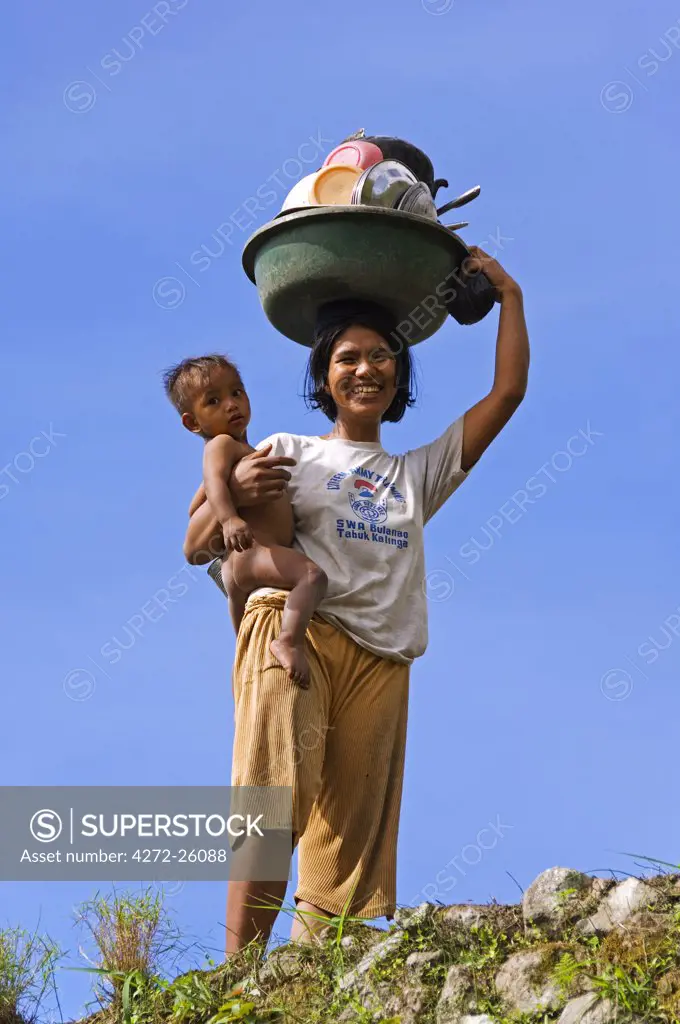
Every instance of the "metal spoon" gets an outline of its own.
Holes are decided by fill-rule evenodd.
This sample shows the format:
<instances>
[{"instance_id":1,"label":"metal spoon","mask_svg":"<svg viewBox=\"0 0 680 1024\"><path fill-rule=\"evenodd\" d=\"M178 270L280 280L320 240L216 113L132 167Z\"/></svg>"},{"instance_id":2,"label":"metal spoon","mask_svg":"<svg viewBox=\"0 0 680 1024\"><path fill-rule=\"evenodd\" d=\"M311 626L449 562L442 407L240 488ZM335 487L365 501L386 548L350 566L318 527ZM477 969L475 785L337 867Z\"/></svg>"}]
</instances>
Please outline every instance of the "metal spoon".
<instances>
[{"instance_id":1,"label":"metal spoon","mask_svg":"<svg viewBox=\"0 0 680 1024\"><path fill-rule=\"evenodd\" d=\"M481 186L475 186L462 194L455 199L447 203L436 211L439 216L455 208L458 208L470 202L478 197L481 191Z\"/></svg>"}]
</instances>

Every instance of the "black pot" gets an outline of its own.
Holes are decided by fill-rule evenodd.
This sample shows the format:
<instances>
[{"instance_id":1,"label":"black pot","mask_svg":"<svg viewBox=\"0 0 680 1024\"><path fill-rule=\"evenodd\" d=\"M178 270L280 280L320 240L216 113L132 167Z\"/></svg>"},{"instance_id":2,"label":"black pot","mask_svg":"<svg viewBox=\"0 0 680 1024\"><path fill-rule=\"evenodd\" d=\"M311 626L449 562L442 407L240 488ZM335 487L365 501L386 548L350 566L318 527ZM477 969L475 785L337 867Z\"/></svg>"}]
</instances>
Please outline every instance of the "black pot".
<instances>
[{"instance_id":1,"label":"black pot","mask_svg":"<svg viewBox=\"0 0 680 1024\"><path fill-rule=\"evenodd\" d=\"M409 142L394 137L366 136L362 141L371 142L378 146L386 159L397 159L409 167L420 181L426 183L434 198L440 187L448 187L448 183L443 179L435 179L433 164L424 152Z\"/></svg>"}]
</instances>

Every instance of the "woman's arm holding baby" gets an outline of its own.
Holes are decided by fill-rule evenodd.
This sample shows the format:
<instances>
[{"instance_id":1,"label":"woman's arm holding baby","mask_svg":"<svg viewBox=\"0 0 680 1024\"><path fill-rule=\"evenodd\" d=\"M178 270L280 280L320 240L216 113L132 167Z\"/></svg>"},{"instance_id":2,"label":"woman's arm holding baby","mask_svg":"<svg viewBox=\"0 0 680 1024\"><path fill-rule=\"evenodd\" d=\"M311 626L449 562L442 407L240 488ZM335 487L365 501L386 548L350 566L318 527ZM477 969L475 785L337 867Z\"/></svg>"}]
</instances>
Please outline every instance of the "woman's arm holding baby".
<instances>
[{"instance_id":1,"label":"woman's arm holding baby","mask_svg":"<svg viewBox=\"0 0 680 1024\"><path fill-rule=\"evenodd\" d=\"M196 510L206 501L205 484L202 482L195 494L191 502L189 509L189 517L191 518Z\"/></svg>"},{"instance_id":2,"label":"woman's arm holding baby","mask_svg":"<svg viewBox=\"0 0 680 1024\"><path fill-rule=\"evenodd\" d=\"M223 527L214 514L211 507L205 498L204 491L202 501L196 505L203 484L192 501L193 512L190 509L190 520L185 537L183 548L183 554L189 564L196 565L204 565L224 555Z\"/></svg>"},{"instance_id":3,"label":"woman's arm holding baby","mask_svg":"<svg viewBox=\"0 0 680 1024\"><path fill-rule=\"evenodd\" d=\"M495 372L491 391L465 413L462 456L462 470L468 472L507 423L522 401L527 387L529 363L529 341L523 306L523 298L521 288L500 265L497 261L478 248L473 248L470 267L482 269L496 289L501 306L496 347Z\"/></svg>"}]
</instances>

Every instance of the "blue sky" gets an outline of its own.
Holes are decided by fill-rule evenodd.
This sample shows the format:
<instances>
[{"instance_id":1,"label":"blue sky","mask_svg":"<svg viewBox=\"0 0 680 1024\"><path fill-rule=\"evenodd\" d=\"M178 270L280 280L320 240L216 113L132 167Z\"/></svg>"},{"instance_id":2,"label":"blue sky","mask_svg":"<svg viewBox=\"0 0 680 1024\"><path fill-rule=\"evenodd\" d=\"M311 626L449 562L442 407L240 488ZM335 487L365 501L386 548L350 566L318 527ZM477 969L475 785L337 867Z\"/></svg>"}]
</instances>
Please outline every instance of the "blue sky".
<instances>
[{"instance_id":1,"label":"blue sky","mask_svg":"<svg viewBox=\"0 0 680 1024\"><path fill-rule=\"evenodd\" d=\"M224 349L240 365L253 402L252 439L277 431L321 433L326 422L299 399L306 352L269 327L239 263L248 232L276 212L312 139L328 150L353 130L400 135L425 148L454 193L480 183L482 196L466 210L467 240L493 251L523 286L534 355L528 397L510 425L429 528L430 648L414 668L399 860L399 899L509 900L549 865L635 870L626 850L677 861L680 842L674 767L680 709L678 611L676 343L678 142L676 136L680 11L670 1L556 5L462 0L348 0L341 10L301 3L226 6L213 0L173 0L165 25L139 0L94 6L75 0L66 8L33 1L9 12L0 71L3 97L0 208L5 243L2 364L5 383L0 485L4 571L2 784L225 784L233 732L229 672L234 643L225 604L212 583L194 571L185 593L112 664L99 652L126 637L125 625L183 566L181 547L188 501L200 475L200 445L179 424L160 387L161 369L185 355ZM385 445L397 451L426 442L486 392L491 382L497 312L475 327L449 324L416 351L421 387L419 405L384 433ZM3 923L42 925L78 958L71 908L94 893L89 883L0 884ZM219 951L223 942L224 885L191 883L169 899L185 932ZM60 983L64 1013L77 1016L88 993L85 976L65 973ZM200 269L191 259L224 223L236 225L223 251ZM275 176L275 199L248 221L248 199ZM511 499L533 479L533 501L519 514Z\"/></svg>"}]
</instances>

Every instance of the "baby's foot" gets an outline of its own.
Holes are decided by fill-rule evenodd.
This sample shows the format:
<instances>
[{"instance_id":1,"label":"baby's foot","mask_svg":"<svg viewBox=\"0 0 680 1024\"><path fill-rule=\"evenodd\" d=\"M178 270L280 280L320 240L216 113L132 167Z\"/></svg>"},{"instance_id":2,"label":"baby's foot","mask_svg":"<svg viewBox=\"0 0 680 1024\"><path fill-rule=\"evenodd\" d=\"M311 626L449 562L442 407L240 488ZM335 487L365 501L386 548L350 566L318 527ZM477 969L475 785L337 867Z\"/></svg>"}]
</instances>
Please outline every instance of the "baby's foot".
<instances>
[{"instance_id":1,"label":"baby's foot","mask_svg":"<svg viewBox=\"0 0 680 1024\"><path fill-rule=\"evenodd\" d=\"M289 639L281 635L270 643L270 650L283 667L287 670L289 677L297 684L305 689L309 687L310 679L309 668L303 644L295 644Z\"/></svg>"}]
</instances>

